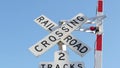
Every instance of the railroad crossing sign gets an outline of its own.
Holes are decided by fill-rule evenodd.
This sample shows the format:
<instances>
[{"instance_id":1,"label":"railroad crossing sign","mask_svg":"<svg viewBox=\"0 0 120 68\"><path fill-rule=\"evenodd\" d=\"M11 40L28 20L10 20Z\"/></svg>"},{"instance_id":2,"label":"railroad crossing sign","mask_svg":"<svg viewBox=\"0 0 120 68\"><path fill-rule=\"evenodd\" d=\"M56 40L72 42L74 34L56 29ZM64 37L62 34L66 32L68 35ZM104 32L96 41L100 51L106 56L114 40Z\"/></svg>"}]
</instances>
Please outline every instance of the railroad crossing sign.
<instances>
[{"instance_id":1,"label":"railroad crossing sign","mask_svg":"<svg viewBox=\"0 0 120 68\"><path fill-rule=\"evenodd\" d=\"M83 23L87 21L87 17L80 13L81 14L79 14L74 17L67 23L63 25L59 26L56 24L52 21L43 15L42 15L34 20L34 21L45 29L51 32L50 34L40 41L28 49L36 56L38 56L44 53L49 49L55 45L57 43L61 41L69 47L74 51L81 56L84 56L88 51L89 53L90 48L84 43L76 38L70 34L72 32L77 28L81 26ZM55 28L57 29L54 30L52 29ZM57 28L56 27L58 26L58 28Z\"/></svg>"},{"instance_id":2,"label":"railroad crossing sign","mask_svg":"<svg viewBox=\"0 0 120 68\"><path fill-rule=\"evenodd\" d=\"M60 50L56 52L55 51L54 59L55 57L54 62L41 62L40 64L40 68L85 68L85 66L83 62L70 62L69 60L68 53L65 51Z\"/></svg>"}]
</instances>

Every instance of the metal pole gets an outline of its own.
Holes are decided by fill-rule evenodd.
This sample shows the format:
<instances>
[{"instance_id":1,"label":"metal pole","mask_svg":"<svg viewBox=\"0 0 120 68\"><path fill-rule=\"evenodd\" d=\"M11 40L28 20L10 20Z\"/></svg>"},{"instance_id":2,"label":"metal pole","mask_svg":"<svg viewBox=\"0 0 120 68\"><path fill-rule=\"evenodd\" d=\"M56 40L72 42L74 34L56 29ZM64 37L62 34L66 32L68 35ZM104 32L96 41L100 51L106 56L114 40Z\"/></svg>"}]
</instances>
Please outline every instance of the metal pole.
<instances>
[{"instance_id":1,"label":"metal pole","mask_svg":"<svg viewBox=\"0 0 120 68\"><path fill-rule=\"evenodd\" d=\"M60 41L60 42L57 43L59 47L59 50L63 50L66 51L66 45ZM59 24L60 26L66 23L65 21L60 21Z\"/></svg>"},{"instance_id":2,"label":"metal pole","mask_svg":"<svg viewBox=\"0 0 120 68\"><path fill-rule=\"evenodd\" d=\"M62 43L61 41L57 43L59 47L59 50L63 50L63 47L64 43Z\"/></svg>"},{"instance_id":3,"label":"metal pole","mask_svg":"<svg viewBox=\"0 0 120 68\"><path fill-rule=\"evenodd\" d=\"M99 30L96 35L96 39L95 52L95 68L102 68L102 40L103 34L102 36L103 30L103 23L102 25L103 20L100 20L98 17L97 22L98 24L95 25L99 28ZM103 14L103 0L98 0L97 11L97 16L102 16Z\"/></svg>"}]
</instances>

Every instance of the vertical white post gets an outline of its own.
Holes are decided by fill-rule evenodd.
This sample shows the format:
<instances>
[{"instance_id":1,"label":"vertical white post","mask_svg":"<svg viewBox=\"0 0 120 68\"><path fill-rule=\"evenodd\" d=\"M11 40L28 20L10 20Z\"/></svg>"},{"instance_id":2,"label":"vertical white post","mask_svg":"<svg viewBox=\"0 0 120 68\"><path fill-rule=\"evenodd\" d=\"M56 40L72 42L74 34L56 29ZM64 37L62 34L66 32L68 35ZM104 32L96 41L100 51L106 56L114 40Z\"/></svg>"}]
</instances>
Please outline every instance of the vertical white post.
<instances>
[{"instance_id":1,"label":"vertical white post","mask_svg":"<svg viewBox=\"0 0 120 68\"><path fill-rule=\"evenodd\" d=\"M102 68L102 40L103 26L102 21L103 23L103 21L99 19L97 19L97 23L99 24L95 25L99 28L99 31L96 35L96 39L95 52L95 68ZM97 11L97 16L99 16L103 15L103 0L98 0Z\"/></svg>"}]
</instances>

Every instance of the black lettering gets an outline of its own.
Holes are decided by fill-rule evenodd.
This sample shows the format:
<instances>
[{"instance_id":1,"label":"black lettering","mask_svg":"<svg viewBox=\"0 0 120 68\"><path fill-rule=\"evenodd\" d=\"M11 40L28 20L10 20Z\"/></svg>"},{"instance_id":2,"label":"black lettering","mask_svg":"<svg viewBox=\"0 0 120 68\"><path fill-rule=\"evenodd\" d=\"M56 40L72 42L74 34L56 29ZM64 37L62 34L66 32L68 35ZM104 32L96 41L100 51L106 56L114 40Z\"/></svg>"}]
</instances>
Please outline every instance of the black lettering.
<instances>
[{"instance_id":1,"label":"black lettering","mask_svg":"<svg viewBox=\"0 0 120 68\"><path fill-rule=\"evenodd\" d=\"M70 68L74 68L74 64L70 64Z\"/></svg>"},{"instance_id":2,"label":"black lettering","mask_svg":"<svg viewBox=\"0 0 120 68\"><path fill-rule=\"evenodd\" d=\"M77 50L79 50L81 46L81 42L80 44L78 44L72 47L77 47Z\"/></svg>"},{"instance_id":3,"label":"black lettering","mask_svg":"<svg viewBox=\"0 0 120 68\"><path fill-rule=\"evenodd\" d=\"M45 64L41 64L42 68L45 68ZM40 66L40 68L41 68L41 67Z\"/></svg>"},{"instance_id":4,"label":"black lettering","mask_svg":"<svg viewBox=\"0 0 120 68\"><path fill-rule=\"evenodd\" d=\"M66 42L68 42L73 38L71 36L67 36L64 40L66 40Z\"/></svg>"},{"instance_id":5,"label":"black lettering","mask_svg":"<svg viewBox=\"0 0 120 68\"><path fill-rule=\"evenodd\" d=\"M56 31L55 34L59 36L57 37L62 37L63 35L64 34L58 31Z\"/></svg>"},{"instance_id":6,"label":"black lettering","mask_svg":"<svg viewBox=\"0 0 120 68\"><path fill-rule=\"evenodd\" d=\"M48 28L50 31L54 31L51 29L56 25L53 25Z\"/></svg>"},{"instance_id":7,"label":"black lettering","mask_svg":"<svg viewBox=\"0 0 120 68\"><path fill-rule=\"evenodd\" d=\"M56 68L60 68L59 63L58 65L57 63Z\"/></svg>"},{"instance_id":8,"label":"black lettering","mask_svg":"<svg viewBox=\"0 0 120 68\"><path fill-rule=\"evenodd\" d=\"M78 64L78 66L79 68L83 68L82 64Z\"/></svg>"},{"instance_id":9,"label":"black lettering","mask_svg":"<svg viewBox=\"0 0 120 68\"><path fill-rule=\"evenodd\" d=\"M75 20L72 20L70 23L75 26L77 25L75 24L80 24Z\"/></svg>"},{"instance_id":10,"label":"black lettering","mask_svg":"<svg viewBox=\"0 0 120 68\"><path fill-rule=\"evenodd\" d=\"M68 64L64 64L63 68L67 68Z\"/></svg>"},{"instance_id":11,"label":"black lettering","mask_svg":"<svg viewBox=\"0 0 120 68\"><path fill-rule=\"evenodd\" d=\"M77 41L76 39L72 39L69 43L70 45L74 45L78 42Z\"/></svg>"},{"instance_id":12,"label":"black lettering","mask_svg":"<svg viewBox=\"0 0 120 68\"><path fill-rule=\"evenodd\" d=\"M83 46L79 51L82 53L84 53L88 51L88 48L85 46Z\"/></svg>"},{"instance_id":13,"label":"black lettering","mask_svg":"<svg viewBox=\"0 0 120 68\"><path fill-rule=\"evenodd\" d=\"M51 44L47 43L47 41L46 40L42 41L41 44L45 46L46 48L48 44L49 46Z\"/></svg>"},{"instance_id":14,"label":"black lettering","mask_svg":"<svg viewBox=\"0 0 120 68\"><path fill-rule=\"evenodd\" d=\"M66 31L64 32L69 32L69 29L65 27L62 27L62 30Z\"/></svg>"},{"instance_id":15,"label":"black lettering","mask_svg":"<svg viewBox=\"0 0 120 68\"><path fill-rule=\"evenodd\" d=\"M73 28L70 24L66 24L70 27Z\"/></svg>"},{"instance_id":16,"label":"black lettering","mask_svg":"<svg viewBox=\"0 0 120 68\"><path fill-rule=\"evenodd\" d=\"M36 45L35 48L36 51L40 52L44 49L40 49L39 45Z\"/></svg>"},{"instance_id":17,"label":"black lettering","mask_svg":"<svg viewBox=\"0 0 120 68\"><path fill-rule=\"evenodd\" d=\"M82 21L84 21L84 18L79 16L78 15L77 20Z\"/></svg>"},{"instance_id":18,"label":"black lettering","mask_svg":"<svg viewBox=\"0 0 120 68\"><path fill-rule=\"evenodd\" d=\"M42 15L41 17L35 20L39 20L39 22L40 22L45 19L44 18Z\"/></svg>"},{"instance_id":19,"label":"black lettering","mask_svg":"<svg viewBox=\"0 0 120 68\"><path fill-rule=\"evenodd\" d=\"M45 25L43 26L46 26L49 21L48 20L40 23Z\"/></svg>"},{"instance_id":20,"label":"black lettering","mask_svg":"<svg viewBox=\"0 0 120 68\"><path fill-rule=\"evenodd\" d=\"M48 27L53 24L51 23L46 26L47 27Z\"/></svg>"},{"instance_id":21,"label":"black lettering","mask_svg":"<svg viewBox=\"0 0 120 68\"><path fill-rule=\"evenodd\" d=\"M46 68L52 68L52 64L48 64L48 67Z\"/></svg>"},{"instance_id":22,"label":"black lettering","mask_svg":"<svg viewBox=\"0 0 120 68\"><path fill-rule=\"evenodd\" d=\"M74 23L79 24L78 20L77 19L73 20L74 24L73 22L74 26L76 24Z\"/></svg>"},{"instance_id":23,"label":"black lettering","mask_svg":"<svg viewBox=\"0 0 120 68\"><path fill-rule=\"evenodd\" d=\"M66 55L64 53L60 53L58 54L62 56L59 57L59 60L65 60L64 56Z\"/></svg>"},{"instance_id":24,"label":"black lettering","mask_svg":"<svg viewBox=\"0 0 120 68\"><path fill-rule=\"evenodd\" d=\"M57 39L53 36L49 36L49 40L53 42L55 42Z\"/></svg>"}]
</instances>

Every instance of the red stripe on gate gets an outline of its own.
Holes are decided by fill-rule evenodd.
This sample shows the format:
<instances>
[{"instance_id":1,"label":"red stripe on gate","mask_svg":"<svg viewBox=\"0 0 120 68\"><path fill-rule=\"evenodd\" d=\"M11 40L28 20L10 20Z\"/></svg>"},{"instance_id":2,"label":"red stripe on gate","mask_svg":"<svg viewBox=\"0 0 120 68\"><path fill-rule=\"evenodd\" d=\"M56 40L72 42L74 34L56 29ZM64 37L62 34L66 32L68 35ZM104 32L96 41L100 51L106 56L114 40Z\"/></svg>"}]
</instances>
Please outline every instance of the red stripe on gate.
<instances>
[{"instance_id":1,"label":"red stripe on gate","mask_svg":"<svg viewBox=\"0 0 120 68\"><path fill-rule=\"evenodd\" d=\"M103 1L98 1L98 12L102 12L103 10Z\"/></svg>"},{"instance_id":2,"label":"red stripe on gate","mask_svg":"<svg viewBox=\"0 0 120 68\"><path fill-rule=\"evenodd\" d=\"M96 50L102 51L102 34L98 35L97 34L96 46Z\"/></svg>"}]
</instances>

